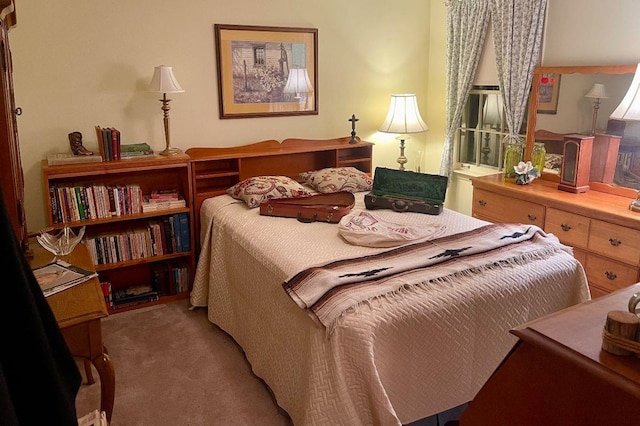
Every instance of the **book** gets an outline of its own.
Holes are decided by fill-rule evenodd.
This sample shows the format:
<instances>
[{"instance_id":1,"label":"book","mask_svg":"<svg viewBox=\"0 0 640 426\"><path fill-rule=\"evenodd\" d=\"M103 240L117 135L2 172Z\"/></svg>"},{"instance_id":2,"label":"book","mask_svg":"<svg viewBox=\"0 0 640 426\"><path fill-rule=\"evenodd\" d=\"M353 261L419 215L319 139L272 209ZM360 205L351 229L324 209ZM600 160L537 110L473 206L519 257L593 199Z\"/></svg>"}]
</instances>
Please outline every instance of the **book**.
<instances>
[{"instance_id":1,"label":"book","mask_svg":"<svg viewBox=\"0 0 640 426\"><path fill-rule=\"evenodd\" d=\"M182 234L180 218L178 213L177 213L173 215L173 222L174 232L176 243L176 252L183 252L182 238Z\"/></svg>"},{"instance_id":2,"label":"book","mask_svg":"<svg viewBox=\"0 0 640 426\"><path fill-rule=\"evenodd\" d=\"M46 298L47 297L91 279L97 277L97 273L89 271L61 260L59 260L33 270L34 275Z\"/></svg>"},{"instance_id":3,"label":"book","mask_svg":"<svg viewBox=\"0 0 640 426\"><path fill-rule=\"evenodd\" d=\"M111 134L112 159L115 160L119 160L120 158L120 131L117 129L113 127L110 128Z\"/></svg>"},{"instance_id":4,"label":"book","mask_svg":"<svg viewBox=\"0 0 640 426\"><path fill-rule=\"evenodd\" d=\"M56 154L51 154L47 156L47 164L50 166L68 164L95 163L104 161L102 155L76 155L68 153L58 153Z\"/></svg>"},{"instance_id":5,"label":"book","mask_svg":"<svg viewBox=\"0 0 640 426\"><path fill-rule=\"evenodd\" d=\"M160 189L151 191L150 198L152 200L177 200L179 197L179 193L177 189Z\"/></svg>"},{"instance_id":6,"label":"book","mask_svg":"<svg viewBox=\"0 0 640 426\"><path fill-rule=\"evenodd\" d=\"M149 152L153 153L151 147L145 142L140 143L130 144L121 144L120 149L121 147L121 155L126 154L140 154Z\"/></svg>"},{"instance_id":7,"label":"book","mask_svg":"<svg viewBox=\"0 0 640 426\"><path fill-rule=\"evenodd\" d=\"M157 155L152 151L146 151L142 152L125 152L121 153L121 160L147 158L154 157Z\"/></svg>"},{"instance_id":8,"label":"book","mask_svg":"<svg viewBox=\"0 0 640 426\"><path fill-rule=\"evenodd\" d=\"M153 200L148 196L142 196L142 212L144 213L181 208L186 206L186 201L181 196L179 199L171 200L163 200L161 199Z\"/></svg>"},{"instance_id":9,"label":"book","mask_svg":"<svg viewBox=\"0 0 640 426\"><path fill-rule=\"evenodd\" d=\"M136 285L138 286L133 286L122 289L113 290L113 302L116 309L141 303L145 303L158 300L159 296L157 291L156 291L149 285Z\"/></svg>"},{"instance_id":10,"label":"book","mask_svg":"<svg viewBox=\"0 0 640 426\"><path fill-rule=\"evenodd\" d=\"M183 252L187 252L191 250L190 239L190 235L189 218L188 214L183 212L178 214L179 218L181 235L182 249Z\"/></svg>"}]
</instances>

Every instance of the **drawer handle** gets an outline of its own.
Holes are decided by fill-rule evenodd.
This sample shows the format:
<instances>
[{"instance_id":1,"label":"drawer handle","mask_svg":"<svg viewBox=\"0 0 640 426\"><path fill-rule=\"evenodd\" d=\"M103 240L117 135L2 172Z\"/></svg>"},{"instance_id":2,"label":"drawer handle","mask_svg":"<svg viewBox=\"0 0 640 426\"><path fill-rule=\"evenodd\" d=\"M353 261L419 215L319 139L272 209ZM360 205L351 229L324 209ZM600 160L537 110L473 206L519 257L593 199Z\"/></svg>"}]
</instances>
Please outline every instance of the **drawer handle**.
<instances>
[{"instance_id":1,"label":"drawer handle","mask_svg":"<svg viewBox=\"0 0 640 426\"><path fill-rule=\"evenodd\" d=\"M561 224L561 229L566 232L569 232L567 231L571 230L571 226L566 224Z\"/></svg>"},{"instance_id":2,"label":"drawer handle","mask_svg":"<svg viewBox=\"0 0 640 426\"><path fill-rule=\"evenodd\" d=\"M478 201L479 205L483 207L486 206L486 201L482 199Z\"/></svg>"},{"instance_id":3,"label":"drawer handle","mask_svg":"<svg viewBox=\"0 0 640 426\"><path fill-rule=\"evenodd\" d=\"M616 247L621 245L621 241L615 238L610 238L609 241L612 246L616 246Z\"/></svg>"},{"instance_id":4,"label":"drawer handle","mask_svg":"<svg viewBox=\"0 0 640 426\"><path fill-rule=\"evenodd\" d=\"M527 215L527 216L530 221L535 221L537 219L536 215L530 214Z\"/></svg>"},{"instance_id":5,"label":"drawer handle","mask_svg":"<svg viewBox=\"0 0 640 426\"><path fill-rule=\"evenodd\" d=\"M605 273L606 277L610 280L614 280L618 277L617 276L614 272L606 271Z\"/></svg>"}]
</instances>

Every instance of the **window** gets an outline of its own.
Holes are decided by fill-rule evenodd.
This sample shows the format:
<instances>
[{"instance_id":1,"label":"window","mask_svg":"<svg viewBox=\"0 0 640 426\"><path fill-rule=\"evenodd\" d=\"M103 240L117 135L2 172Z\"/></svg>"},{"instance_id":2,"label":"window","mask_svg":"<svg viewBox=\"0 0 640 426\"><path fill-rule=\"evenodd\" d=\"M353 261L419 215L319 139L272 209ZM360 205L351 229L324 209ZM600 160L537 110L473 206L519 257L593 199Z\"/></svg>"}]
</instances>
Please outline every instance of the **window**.
<instances>
[{"instance_id":1,"label":"window","mask_svg":"<svg viewBox=\"0 0 640 426\"><path fill-rule=\"evenodd\" d=\"M457 133L458 162L467 166L472 165L502 170L503 165L504 137L508 135L508 130L501 93L498 86L474 86L471 91L464 110L460 128ZM527 112L520 131L524 142L526 131L526 122Z\"/></svg>"},{"instance_id":2,"label":"window","mask_svg":"<svg viewBox=\"0 0 640 426\"><path fill-rule=\"evenodd\" d=\"M266 53L265 46L257 46L255 47L254 48L254 66L264 66L266 63Z\"/></svg>"}]
</instances>

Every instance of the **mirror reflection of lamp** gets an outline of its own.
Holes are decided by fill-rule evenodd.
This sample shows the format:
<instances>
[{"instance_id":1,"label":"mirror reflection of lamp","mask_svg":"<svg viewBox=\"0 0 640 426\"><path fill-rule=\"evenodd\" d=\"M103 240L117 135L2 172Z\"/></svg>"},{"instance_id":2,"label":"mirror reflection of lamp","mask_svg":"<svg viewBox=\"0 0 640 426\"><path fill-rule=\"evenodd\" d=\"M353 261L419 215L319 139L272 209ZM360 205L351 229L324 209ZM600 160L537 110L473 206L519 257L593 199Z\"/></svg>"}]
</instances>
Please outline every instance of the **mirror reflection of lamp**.
<instances>
[{"instance_id":1,"label":"mirror reflection of lamp","mask_svg":"<svg viewBox=\"0 0 640 426\"><path fill-rule=\"evenodd\" d=\"M405 146L405 140L410 139L406 134L425 132L429 129L421 117L418 107L416 94L392 94L387 116L378 131L388 133L396 133L401 135L396 138L400 140L400 156L396 159L400 165L399 170L405 170L404 164L408 161L404 154Z\"/></svg>"},{"instance_id":2,"label":"mirror reflection of lamp","mask_svg":"<svg viewBox=\"0 0 640 426\"><path fill-rule=\"evenodd\" d=\"M599 83L595 83L589 92L584 96L587 98L594 99L593 104L592 122L591 131L591 135L595 135L596 131L596 127L598 111L600 106L600 100L609 98L604 85Z\"/></svg>"},{"instance_id":3,"label":"mirror reflection of lamp","mask_svg":"<svg viewBox=\"0 0 640 426\"><path fill-rule=\"evenodd\" d=\"M289 70L288 78L285 86L283 90L284 93L293 94L294 99L301 99L303 94L309 93L313 91L312 85L306 68L294 68Z\"/></svg>"},{"instance_id":4,"label":"mirror reflection of lamp","mask_svg":"<svg viewBox=\"0 0 640 426\"><path fill-rule=\"evenodd\" d=\"M483 125L488 125L491 130L502 130L502 121L503 101L501 95L495 94L490 94L486 97L483 109ZM489 146L490 136L490 132L485 132L485 141L484 145L481 149L483 156L483 163L488 165L489 155L491 152L491 147Z\"/></svg>"},{"instance_id":5,"label":"mirror reflection of lamp","mask_svg":"<svg viewBox=\"0 0 640 426\"><path fill-rule=\"evenodd\" d=\"M640 121L640 65L639 63L631 84L627 92L620 103L610 116L610 119L614 120L629 121ZM637 199L631 202L629 208L635 212L640 212L640 192L639 190Z\"/></svg>"}]
</instances>

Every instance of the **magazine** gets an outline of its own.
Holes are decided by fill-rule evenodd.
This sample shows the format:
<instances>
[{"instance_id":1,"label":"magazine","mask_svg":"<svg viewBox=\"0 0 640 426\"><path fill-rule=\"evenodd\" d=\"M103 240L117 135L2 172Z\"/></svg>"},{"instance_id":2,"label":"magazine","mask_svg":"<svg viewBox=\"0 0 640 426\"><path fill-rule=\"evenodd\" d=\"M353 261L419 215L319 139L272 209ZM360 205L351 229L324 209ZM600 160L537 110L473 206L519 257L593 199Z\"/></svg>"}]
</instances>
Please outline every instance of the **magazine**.
<instances>
[{"instance_id":1,"label":"magazine","mask_svg":"<svg viewBox=\"0 0 640 426\"><path fill-rule=\"evenodd\" d=\"M33 270L33 272L46 298L47 297L98 276L96 272L92 272L60 260Z\"/></svg>"}]
</instances>

